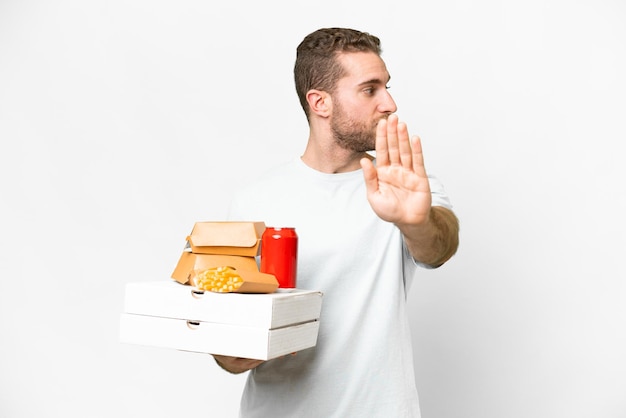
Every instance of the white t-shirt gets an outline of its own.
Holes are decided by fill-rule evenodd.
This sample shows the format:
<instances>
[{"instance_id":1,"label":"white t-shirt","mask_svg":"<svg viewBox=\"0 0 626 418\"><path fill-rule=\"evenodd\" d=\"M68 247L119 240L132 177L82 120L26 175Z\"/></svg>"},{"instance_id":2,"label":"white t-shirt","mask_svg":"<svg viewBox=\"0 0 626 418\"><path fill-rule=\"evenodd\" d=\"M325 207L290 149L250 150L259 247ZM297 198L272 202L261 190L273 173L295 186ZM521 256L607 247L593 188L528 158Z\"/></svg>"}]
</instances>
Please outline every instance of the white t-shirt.
<instances>
[{"instance_id":1,"label":"white t-shirt","mask_svg":"<svg viewBox=\"0 0 626 418\"><path fill-rule=\"evenodd\" d=\"M297 288L323 291L323 300L319 335L316 347L266 362L250 372L242 397L240 416L246 418L310 417L315 418L377 418L416 418L420 416L418 396L415 383L410 330L407 316L406 293L418 268L404 246L401 234L395 225L379 219L368 204L362 170L332 175L310 169L299 158L270 171L256 180L234 197L229 216L230 220L263 221L269 227L294 227L299 238ZM430 178L433 205L451 207L440 183L434 178Z\"/></svg>"}]
</instances>

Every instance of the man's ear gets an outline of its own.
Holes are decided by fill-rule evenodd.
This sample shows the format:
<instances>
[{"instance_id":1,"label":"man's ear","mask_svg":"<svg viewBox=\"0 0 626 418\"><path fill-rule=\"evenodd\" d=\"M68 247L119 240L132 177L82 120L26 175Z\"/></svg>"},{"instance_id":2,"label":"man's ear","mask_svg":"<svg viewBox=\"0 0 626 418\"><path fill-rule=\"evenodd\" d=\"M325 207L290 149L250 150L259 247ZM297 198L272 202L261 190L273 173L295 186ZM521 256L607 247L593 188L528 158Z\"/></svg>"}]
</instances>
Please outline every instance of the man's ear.
<instances>
[{"instance_id":1,"label":"man's ear","mask_svg":"<svg viewBox=\"0 0 626 418\"><path fill-rule=\"evenodd\" d=\"M320 90L313 89L308 91L306 96L311 112L321 117L327 117L330 115L332 107L332 100L330 96L327 92Z\"/></svg>"}]
</instances>

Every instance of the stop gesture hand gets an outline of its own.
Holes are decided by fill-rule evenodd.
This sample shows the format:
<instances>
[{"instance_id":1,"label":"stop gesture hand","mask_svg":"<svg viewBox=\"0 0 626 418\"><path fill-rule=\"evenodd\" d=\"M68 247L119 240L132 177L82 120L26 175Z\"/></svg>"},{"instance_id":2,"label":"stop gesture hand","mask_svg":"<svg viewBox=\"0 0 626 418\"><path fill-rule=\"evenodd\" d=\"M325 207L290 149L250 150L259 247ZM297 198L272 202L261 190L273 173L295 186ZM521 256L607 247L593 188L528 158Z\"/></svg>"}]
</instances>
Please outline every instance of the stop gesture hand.
<instances>
[{"instance_id":1,"label":"stop gesture hand","mask_svg":"<svg viewBox=\"0 0 626 418\"><path fill-rule=\"evenodd\" d=\"M410 140L406 124L398 121L398 117L394 113L385 120L381 120L378 124L376 135L376 166L368 159L362 159L361 164L364 174L368 200L375 213L382 219L402 227L418 226L428 222L431 205L431 193L428 179L424 165L421 143L419 137L415 136Z\"/></svg>"}]
</instances>

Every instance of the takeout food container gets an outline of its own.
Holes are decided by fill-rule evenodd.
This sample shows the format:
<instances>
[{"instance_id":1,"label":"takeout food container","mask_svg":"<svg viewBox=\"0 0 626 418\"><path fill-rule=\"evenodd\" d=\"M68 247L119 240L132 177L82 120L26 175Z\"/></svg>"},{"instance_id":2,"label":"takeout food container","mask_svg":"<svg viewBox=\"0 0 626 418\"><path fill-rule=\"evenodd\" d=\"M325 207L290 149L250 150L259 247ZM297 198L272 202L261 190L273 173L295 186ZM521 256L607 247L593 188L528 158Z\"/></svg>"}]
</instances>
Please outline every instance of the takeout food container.
<instances>
[{"instance_id":1,"label":"takeout food container","mask_svg":"<svg viewBox=\"0 0 626 418\"><path fill-rule=\"evenodd\" d=\"M273 293L278 287L278 282L274 275L259 272L255 257L233 256L202 254L196 254L188 252L183 252L180 257L177 265L171 277L180 283L195 286L194 278L197 271L206 270L204 269L228 266L234 268L243 280L243 285L233 292L242 293Z\"/></svg>"},{"instance_id":2,"label":"takeout food container","mask_svg":"<svg viewBox=\"0 0 626 418\"><path fill-rule=\"evenodd\" d=\"M323 295L321 291L298 289L282 289L270 294L223 294L198 290L169 280L159 280L155 281L133 282L125 284L124 313L183 319L269 329L274 329L315 320L320 317Z\"/></svg>"},{"instance_id":3,"label":"takeout food container","mask_svg":"<svg viewBox=\"0 0 626 418\"><path fill-rule=\"evenodd\" d=\"M266 227L264 222L241 222L219 221L217 222L196 222L190 234L187 238L192 253L201 254L218 254L254 257L260 254L261 239Z\"/></svg>"},{"instance_id":4,"label":"takeout food container","mask_svg":"<svg viewBox=\"0 0 626 418\"><path fill-rule=\"evenodd\" d=\"M237 222L222 221L218 222L197 222L186 239L187 243L171 276L177 282L194 286L194 279L196 272L206 269L221 267L230 267L236 270L243 280L243 285L232 292L243 293L270 293L276 291L279 285L276 276L260 272L256 258L260 251L261 237L266 228L264 222Z\"/></svg>"},{"instance_id":5,"label":"takeout food container","mask_svg":"<svg viewBox=\"0 0 626 418\"><path fill-rule=\"evenodd\" d=\"M321 291L294 289L279 289L276 277L259 271L257 259L265 226L263 222L200 222L195 224L171 277L175 280L128 283L126 287L124 310L120 317L120 342L194 352L226 355L245 358L267 360L313 347L317 344L322 298ZM231 268L243 281L238 289L224 293L202 290L195 286L194 280L210 282L214 277L226 272L221 278L230 277Z\"/></svg>"},{"instance_id":6,"label":"takeout food container","mask_svg":"<svg viewBox=\"0 0 626 418\"><path fill-rule=\"evenodd\" d=\"M323 294L319 291L296 289L280 289L276 292L268 294L215 293L199 291L171 280L127 283L125 292L124 311L120 317L120 341L125 343L178 350L266 360L313 347L317 344Z\"/></svg>"}]
</instances>

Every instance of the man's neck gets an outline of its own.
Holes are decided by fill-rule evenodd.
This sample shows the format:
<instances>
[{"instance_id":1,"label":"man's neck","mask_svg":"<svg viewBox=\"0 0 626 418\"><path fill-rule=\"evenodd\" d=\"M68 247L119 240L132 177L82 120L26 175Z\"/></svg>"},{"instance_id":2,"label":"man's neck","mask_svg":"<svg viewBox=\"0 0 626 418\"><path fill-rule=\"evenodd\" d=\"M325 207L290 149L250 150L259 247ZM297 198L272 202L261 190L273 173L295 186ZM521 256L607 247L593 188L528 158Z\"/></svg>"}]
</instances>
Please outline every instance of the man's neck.
<instances>
[{"instance_id":1,"label":"man's neck","mask_svg":"<svg viewBox=\"0 0 626 418\"><path fill-rule=\"evenodd\" d=\"M320 172L332 174L354 171L361 169L360 162L361 158L373 158L365 152L357 152L344 149L336 145L325 147L321 147L310 139L304 153L301 158L306 165Z\"/></svg>"}]
</instances>

